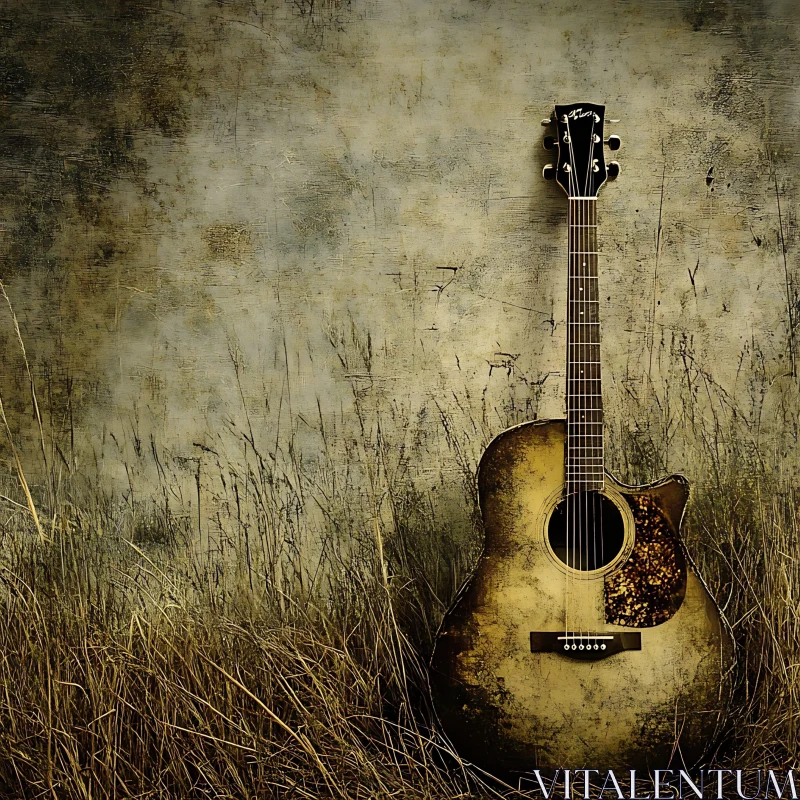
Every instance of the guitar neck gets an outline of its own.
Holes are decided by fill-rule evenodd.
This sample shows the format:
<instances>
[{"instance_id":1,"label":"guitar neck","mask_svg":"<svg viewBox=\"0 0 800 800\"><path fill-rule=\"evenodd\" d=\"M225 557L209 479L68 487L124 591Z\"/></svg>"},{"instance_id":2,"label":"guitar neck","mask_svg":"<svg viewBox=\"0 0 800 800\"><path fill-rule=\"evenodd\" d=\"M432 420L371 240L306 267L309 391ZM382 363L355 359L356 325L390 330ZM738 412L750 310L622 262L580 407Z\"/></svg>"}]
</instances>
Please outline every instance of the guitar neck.
<instances>
[{"instance_id":1,"label":"guitar neck","mask_svg":"<svg viewBox=\"0 0 800 800\"><path fill-rule=\"evenodd\" d=\"M570 197L569 202L569 255L567 309L567 439L566 449L567 492L603 490L604 480L603 413L601 378L596 198Z\"/></svg>"}]
</instances>

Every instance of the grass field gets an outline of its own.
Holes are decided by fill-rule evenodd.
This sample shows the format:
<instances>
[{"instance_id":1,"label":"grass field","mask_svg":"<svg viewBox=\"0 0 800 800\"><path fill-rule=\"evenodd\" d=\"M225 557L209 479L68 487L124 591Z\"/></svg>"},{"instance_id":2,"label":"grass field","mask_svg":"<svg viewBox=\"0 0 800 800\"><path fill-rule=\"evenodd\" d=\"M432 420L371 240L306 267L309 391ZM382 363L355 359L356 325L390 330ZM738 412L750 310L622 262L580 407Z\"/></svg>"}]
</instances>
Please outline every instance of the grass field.
<instances>
[{"instance_id":1,"label":"grass field","mask_svg":"<svg viewBox=\"0 0 800 800\"><path fill-rule=\"evenodd\" d=\"M1 797L118 798L258 797L429 798L487 797L519 794L461 763L435 728L427 695L426 662L438 621L480 550L480 532L473 475L477 460L492 431L461 402L431 405L453 468L446 486L430 481L413 468L425 444L416 424L391 404L367 403L367 392L356 392L350 433L329 434L319 413L317 458L305 460L286 442L263 452L248 425L227 432L244 454L233 462L209 447L197 459L195 505L175 502L169 469L161 470L161 485L144 500L105 494L58 470L47 430L40 429L44 478L28 482L9 439L0 542L0 793ZM695 488L684 535L734 629L740 656L736 704L714 763L749 768L795 766L800 758L800 568L798 558L798 487L785 452L763 445L742 413L694 415L686 401L667 415L661 402L619 410L618 419L639 419L639 427L612 429L612 461L627 481L652 477L683 456L702 479Z\"/></svg>"}]
</instances>

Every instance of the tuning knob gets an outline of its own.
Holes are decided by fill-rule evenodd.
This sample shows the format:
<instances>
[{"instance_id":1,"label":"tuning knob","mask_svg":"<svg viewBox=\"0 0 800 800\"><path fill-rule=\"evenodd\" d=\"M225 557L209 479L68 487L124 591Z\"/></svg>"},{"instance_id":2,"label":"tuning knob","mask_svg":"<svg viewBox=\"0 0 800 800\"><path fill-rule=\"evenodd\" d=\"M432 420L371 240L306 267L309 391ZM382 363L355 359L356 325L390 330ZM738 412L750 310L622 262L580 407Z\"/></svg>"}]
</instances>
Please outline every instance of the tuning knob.
<instances>
[{"instance_id":1,"label":"tuning knob","mask_svg":"<svg viewBox=\"0 0 800 800\"><path fill-rule=\"evenodd\" d=\"M606 139L605 143L613 152L619 149L621 145L621 140L619 136L615 135L611 135Z\"/></svg>"},{"instance_id":2,"label":"tuning knob","mask_svg":"<svg viewBox=\"0 0 800 800\"><path fill-rule=\"evenodd\" d=\"M543 146L545 150L551 150L555 147L556 141L555 137L547 135L543 139Z\"/></svg>"},{"instance_id":3,"label":"tuning knob","mask_svg":"<svg viewBox=\"0 0 800 800\"><path fill-rule=\"evenodd\" d=\"M607 166L607 174L609 179L613 180L617 178L620 173L620 164L616 161L611 161Z\"/></svg>"},{"instance_id":4,"label":"tuning knob","mask_svg":"<svg viewBox=\"0 0 800 800\"><path fill-rule=\"evenodd\" d=\"M542 119L541 124L542 126L546 127L552 124L553 120L550 118L545 118L547 119Z\"/></svg>"},{"instance_id":5,"label":"tuning knob","mask_svg":"<svg viewBox=\"0 0 800 800\"><path fill-rule=\"evenodd\" d=\"M544 166L542 174L545 180L553 180L556 176L556 170L552 164L548 164Z\"/></svg>"}]
</instances>

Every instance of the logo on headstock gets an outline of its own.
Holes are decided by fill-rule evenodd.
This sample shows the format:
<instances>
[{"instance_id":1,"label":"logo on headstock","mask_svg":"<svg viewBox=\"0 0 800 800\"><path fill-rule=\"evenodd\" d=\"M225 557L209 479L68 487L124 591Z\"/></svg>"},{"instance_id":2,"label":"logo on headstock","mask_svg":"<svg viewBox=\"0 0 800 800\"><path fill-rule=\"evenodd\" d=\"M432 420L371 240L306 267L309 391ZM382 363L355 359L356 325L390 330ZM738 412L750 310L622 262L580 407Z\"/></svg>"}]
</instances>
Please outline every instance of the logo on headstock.
<instances>
[{"instance_id":1,"label":"logo on headstock","mask_svg":"<svg viewBox=\"0 0 800 800\"><path fill-rule=\"evenodd\" d=\"M581 108L576 108L567 113L566 117L573 119L578 119L593 115L594 114L596 122L599 122L599 117L591 110L587 110L585 111Z\"/></svg>"}]
</instances>

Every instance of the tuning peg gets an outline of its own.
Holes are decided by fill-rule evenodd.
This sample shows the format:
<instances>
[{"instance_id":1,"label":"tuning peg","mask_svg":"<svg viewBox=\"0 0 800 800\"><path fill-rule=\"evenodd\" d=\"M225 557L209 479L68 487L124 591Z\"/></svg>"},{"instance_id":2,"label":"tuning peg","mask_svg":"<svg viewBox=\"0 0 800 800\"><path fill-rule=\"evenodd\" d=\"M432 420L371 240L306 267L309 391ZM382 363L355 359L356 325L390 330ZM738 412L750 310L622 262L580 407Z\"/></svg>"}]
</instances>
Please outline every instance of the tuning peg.
<instances>
[{"instance_id":1,"label":"tuning peg","mask_svg":"<svg viewBox=\"0 0 800 800\"><path fill-rule=\"evenodd\" d=\"M613 180L617 178L620 173L620 164L616 161L611 161L607 166L607 174L609 179Z\"/></svg>"},{"instance_id":2,"label":"tuning peg","mask_svg":"<svg viewBox=\"0 0 800 800\"><path fill-rule=\"evenodd\" d=\"M543 139L543 146L545 150L551 150L555 147L556 141L555 137L547 135Z\"/></svg>"},{"instance_id":3,"label":"tuning peg","mask_svg":"<svg viewBox=\"0 0 800 800\"><path fill-rule=\"evenodd\" d=\"M551 180L555 178L556 174L556 170L552 164L548 164L544 166L542 173L545 180Z\"/></svg>"},{"instance_id":4,"label":"tuning peg","mask_svg":"<svg viewBox=\"0 0 800 800\"><path fill-rule=\"evenodd\" d=\"M619 149L621 145L621 140L619 136L615 135L611 135L605 140L605 144L613 151L615 151Z\"/></svg>"},{"instance_id":5,"label":"tuning peg","mask_svg":"<svg viewBox=\"0 0 800 800\"><path fill-rule=\"evenodd\" d=\"M546 127L552 124L553 120L550 118L545 118L547 119L542 119L541 124L542 126Z\"/></svg>"}]
</instances>

